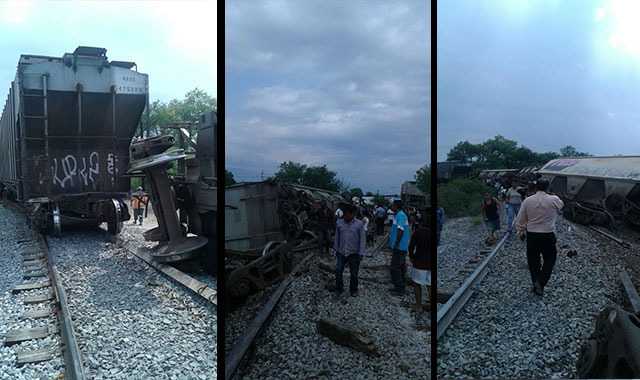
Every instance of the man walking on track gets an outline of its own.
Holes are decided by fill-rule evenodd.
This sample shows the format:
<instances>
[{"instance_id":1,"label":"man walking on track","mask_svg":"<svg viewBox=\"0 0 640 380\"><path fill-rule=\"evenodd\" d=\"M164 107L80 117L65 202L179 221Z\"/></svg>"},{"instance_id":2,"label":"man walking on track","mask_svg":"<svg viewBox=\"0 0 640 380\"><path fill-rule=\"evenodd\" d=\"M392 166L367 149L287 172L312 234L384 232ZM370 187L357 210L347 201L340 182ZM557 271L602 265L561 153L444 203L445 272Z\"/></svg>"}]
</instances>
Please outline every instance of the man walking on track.
<instances>
[{"instance_id":1,"label":"man walking on track","mask_svg":"<svg viewBox=\"0 0 640 380\"><path fill-rule=\"evenodd\" d=\"M519 211L521 206L522 200L522 195L518 191L518 185L516 179L511 181L512 186L506 193L506 199L508 214L508 224L507 231L508 233L512 232L513 222Z\"/></svg>"},{"instance_id":2,"label":"man walking on track","mask_svg":"<svg viewBox=\"0 0 640 380\"><path fill-rule=\"evenodd\" d=\"M555 223L558 210L562 209L564 203L556 196L547 193L549 182L545 179L538 179L536 183L536 194L525 199L516 218L516 230L522 239L526 230L526 237L527 259L533 285L533 291L539 295L543 295L543 290L550 278L557 256L555 229ZM540 254L544 260L541 268Z\"/></svg>"}]
</instances>

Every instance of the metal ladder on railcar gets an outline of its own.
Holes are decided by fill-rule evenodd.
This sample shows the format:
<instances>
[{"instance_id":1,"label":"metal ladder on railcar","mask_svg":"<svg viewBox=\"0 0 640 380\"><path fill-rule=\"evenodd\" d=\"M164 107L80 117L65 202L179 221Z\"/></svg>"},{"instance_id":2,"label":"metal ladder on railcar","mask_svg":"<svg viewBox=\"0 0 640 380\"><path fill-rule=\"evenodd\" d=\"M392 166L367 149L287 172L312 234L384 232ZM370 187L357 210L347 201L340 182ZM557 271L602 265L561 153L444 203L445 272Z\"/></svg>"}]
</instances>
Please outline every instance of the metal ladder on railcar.
<instances>
[{"instance_id":1,"label":"metal ladder on railcar","mask_svg":"<svg viewBox=\"0 0 640 380\"><path fill-rule=\"evenodd\" d=\"M21 105L20 108L20 116L21 122L20 127L21 147L22 151L20 156L21 164L21 170L23 189L23 195L27 193L29 178L26 165L21 161L26 153L27 140L44 140L44 150L47 170L49 173L49 178L45 177L45 180L52 180L53 173L52 172L51 161L49 153L49 141L47 95L47 83L48 73L41 74L39 73L25 73L20 70L19 92ZM42 98L42 102L43 106L42 115L27 115L25 112L25 97ZM27 119L38 119L43 121L43 137L26 137ZM30 76L41 77L42 81L42 88L39 93L25 93L24 84L24 76ZM58 205L54 204L53 213L55 234L60 235L60 215ZM46 185L46 194L47 200L51 200L51 185ZM38 160L36 157L32 160Z\"/></svg>"}]
</instances>

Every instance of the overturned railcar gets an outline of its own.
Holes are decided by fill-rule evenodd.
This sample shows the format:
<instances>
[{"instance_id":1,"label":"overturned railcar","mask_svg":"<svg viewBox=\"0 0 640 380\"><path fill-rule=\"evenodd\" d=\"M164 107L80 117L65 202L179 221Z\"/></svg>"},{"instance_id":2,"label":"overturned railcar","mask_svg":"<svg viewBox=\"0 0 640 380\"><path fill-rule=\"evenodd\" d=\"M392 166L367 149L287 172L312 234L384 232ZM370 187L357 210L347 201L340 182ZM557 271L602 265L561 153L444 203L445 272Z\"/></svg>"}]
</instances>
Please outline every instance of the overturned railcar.
<instances>
[{"instance_id":1,"label":"overturned railcar","mask_svg":"<svg viewBox=\"0 0 640 380\"><path fill-rule=\"evenodd\" d=\"M28 210L31 222L41 229L50 229L59 234L63 224L107 222L110 233L119 233L122 222L129 219L127 207L123 200L129 190L129 179L121 175L126 172L129 159L129 146L147 101L148 87L148 75L138 72L135 62L109 61L104 48L80 47L60 57L20 55L16 76L10 86L0 121L0 185L3 195L23 203Z\"/></svg>"},{"instance_id":2,"label":"overturned railcar","mask_svg":"<svg viewBox=\"0 0 640 380\"><path fill-rule=\"evenodd\" d=\"M317 245L315 233L316 227L313 215L319 203L324 202L333 212L342 204L350 203L349 199L341 194L325 190L298 185L280 181L268 181L233 185L225 188L225 284L227 297L244 297L253 290L261 290L278 281L290 270L292 252L304 250Z\"/></svg>"},{"instance_id":3,"label":"overturned railcar","mask_svg":"<svg viewBox=\"0 0 640 380\"><path fill-rule=\"evenodd\" d=\"M551 160L537 172L549 181L554 192L565 201L564 217L583 224L599 224L607 226L611 226L616 218L623 218L633 226L640 227L640 156L616 156L612 157L580 157L562 158Z\"/></svg>"},{"instance_id":4,"label":"overturned railcar","mask_svg":"<svg viewBox=\"0 0 640 380\"><path fill-rule=\"evenodd\" d=\"M152 257L159 262L179 262L186 267L194 268L203 268L213 275L217 275L216 252L217 174L216 170L217 150L217 115L214 110L201 116L198 122L168 123L164 128L175 129L177 133L178 148L175 144L177 139L173 135L153 136L131 144L132 159L130 173L143 172L147 177L151 204L159 226L142 233L147 240L160 242L152 251ZM176 160L178 171L170 178L166 169ZM188 150L182 149L188 144Z\"/></svg>"}]
</instances>

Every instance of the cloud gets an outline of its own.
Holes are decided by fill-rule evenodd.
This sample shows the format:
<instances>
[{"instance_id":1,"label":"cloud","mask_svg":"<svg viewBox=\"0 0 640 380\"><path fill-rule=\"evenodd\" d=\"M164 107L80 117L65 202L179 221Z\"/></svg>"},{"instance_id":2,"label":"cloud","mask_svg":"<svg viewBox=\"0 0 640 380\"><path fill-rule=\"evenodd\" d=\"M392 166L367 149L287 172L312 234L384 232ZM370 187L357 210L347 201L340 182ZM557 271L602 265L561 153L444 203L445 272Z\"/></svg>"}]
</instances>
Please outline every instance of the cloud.
<instances>
[{"instance_id":1,"label":"cloud","mask_svg":"<svg viewBox=\"0 0 640 380\"><path fill-rule=\"evenodd\" d=\"M228 2L225 15L226 165L242 172L260 173L262 169L274 172L280 162L291 160L311 165L326 165L352 185L390 193L404 181L413 179L416 170L429 161L430 107L430 10L426 1L388 4L381 2L321 2L317 3L277 2Z\"/></svg>"}]
</instances>

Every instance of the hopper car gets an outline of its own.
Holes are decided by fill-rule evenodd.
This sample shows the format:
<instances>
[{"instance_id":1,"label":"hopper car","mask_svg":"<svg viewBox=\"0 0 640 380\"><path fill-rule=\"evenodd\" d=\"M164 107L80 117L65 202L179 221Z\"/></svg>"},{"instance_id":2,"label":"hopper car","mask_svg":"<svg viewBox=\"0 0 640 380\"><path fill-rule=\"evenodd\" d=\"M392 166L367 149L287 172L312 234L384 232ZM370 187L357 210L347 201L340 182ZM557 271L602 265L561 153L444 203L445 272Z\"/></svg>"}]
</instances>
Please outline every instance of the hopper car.
<instances>
[{"instance_id":1,"label":"hopper car","mask_svg":"<svg viewBox=\"0 0 640 380\"><path fill-rule=\"evenodd\" d=\"M142 112L148 104L148 75L138 72L135 62L109 60L104 48L79 46L73 53L67 53L60 57L24 54L20 56L15 77L10 85L0 121L0 191L4 197L20 202L26 210L31 224L39 229L60 234L64 226L73 224L94 225L106 222L110 233L118 234L123 222L130 218L127 206L123 200L130 190L130 180L125 175L129 162L129 144L140 122Z\"/></svg>"},{"instance_id":2,"label":"hopper car","mask_svg":"<svg viewBox=\"0 0 640 380\"><path fill-rule=\"evenodd\" d=\"M545 164L537 173L548 180L555 194L562 198L565 203L563 214L567 219L583 224L597 224L611 227L614 223L616 218L621 218L627 221L631 226L640 227L640 156L615 156L613 157L575 157L554 159Z\"/></svg>"}]
</instances>

